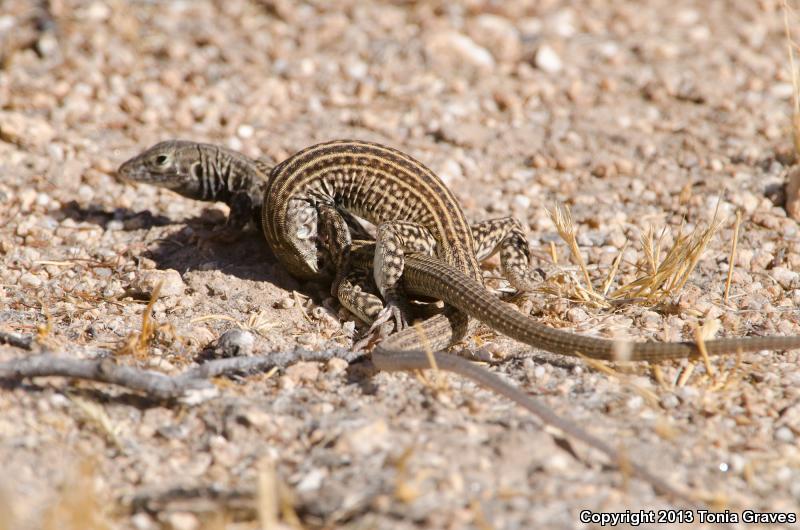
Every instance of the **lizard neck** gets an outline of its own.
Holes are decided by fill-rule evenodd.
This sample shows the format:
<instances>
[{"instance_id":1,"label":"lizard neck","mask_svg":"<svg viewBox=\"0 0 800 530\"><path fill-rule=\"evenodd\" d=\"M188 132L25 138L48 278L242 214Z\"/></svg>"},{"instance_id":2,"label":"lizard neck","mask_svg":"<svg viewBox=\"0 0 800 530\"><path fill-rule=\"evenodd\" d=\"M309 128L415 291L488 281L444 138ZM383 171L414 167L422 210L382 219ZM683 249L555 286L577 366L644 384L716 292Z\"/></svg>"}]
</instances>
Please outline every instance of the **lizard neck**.
<instances>
[{"instance_id":1,"label":"lizard neck","mask_svg":"<svg viewBox=\"0 0 800 530\"><path fill-rule=\"evenodd\" d=\"M257 162L236 151L219 146L208 144L197 144L199 163L193 170L198 180L197 198L203 200L214 200L228 202L233 193L246 192L261 203L261 195L266 177L262 172Z\"/></svg>"}]
</instances>

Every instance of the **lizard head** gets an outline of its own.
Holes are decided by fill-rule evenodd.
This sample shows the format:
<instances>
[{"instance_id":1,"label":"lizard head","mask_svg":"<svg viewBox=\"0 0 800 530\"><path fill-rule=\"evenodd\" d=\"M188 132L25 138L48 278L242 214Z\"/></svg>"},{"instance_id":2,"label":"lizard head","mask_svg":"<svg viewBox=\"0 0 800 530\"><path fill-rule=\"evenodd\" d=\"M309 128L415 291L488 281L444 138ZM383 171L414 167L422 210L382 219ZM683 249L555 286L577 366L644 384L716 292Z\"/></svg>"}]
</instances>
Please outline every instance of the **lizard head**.
<instances>
[{"instance_id":1,"label":"lizard head","mask_svg":"<svg viewBox=\"0 0 800 530\"><path fill-rule=\"evenodd\" d=\"M198 199L201 192L202 164L198 144L194 142L175 140L170 140L156 144L138 155L123 163L118 170L119 176L128 181L149 184L167 188L187 197Z\"/></svg>"}]
</instances>

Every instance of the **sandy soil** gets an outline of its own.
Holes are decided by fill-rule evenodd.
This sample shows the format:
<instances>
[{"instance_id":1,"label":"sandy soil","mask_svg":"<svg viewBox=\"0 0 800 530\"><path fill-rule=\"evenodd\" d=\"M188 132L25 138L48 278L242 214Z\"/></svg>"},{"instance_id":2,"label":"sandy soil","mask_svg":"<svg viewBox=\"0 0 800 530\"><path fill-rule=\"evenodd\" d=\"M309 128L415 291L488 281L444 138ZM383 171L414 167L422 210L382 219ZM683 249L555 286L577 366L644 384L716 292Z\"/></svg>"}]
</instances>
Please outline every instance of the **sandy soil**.
<instances>
[{"instance_id":1,"label":"sandy soil","mask_svg":"<svg viewBox=\"0 0 800 530\"><path fill-rule=\"evenodd\" d=\"M580 277L545 210L560 201L572 208L584 257L597 287L628 241L616 286L639 276L640 238L651 226L676 231L708 222L717 206L725 221L682 292L661 305L630 304L611 310L553 296L534 295L527 307L551 325L599 335L672 340L692 337L695 325L718 318L721 335L800 334L800 243L797 224L783 211L783 176L793 160L790 137L791 84L779 1L586 1L451 2L138 1L6 0L0 7L0 330L43 335L43 345L70 357L115 357L118 362L175 374L210 354L219 335L242 324L254 334L254 353L350 347L355 325L321 285L298 283L280 268L256 230L228 243L213 237L226 216L226 206L195 203L166 191L120 183L113 173L120 162L156 141L176 137L221 143L254 156L284 157L317 141L346 137L379 141L407 151L431 167L452 187L472 220L515 214L527 227L539 266L552 275L563 270ZM257 528L256 513L269 514L271 476L281 484L282 525L310 528L581 528L579 513L650 510L672 506L639 480L628 480L598 453L563 442L515 406L454 376L438 375L433 385L411 375L376 374L368 362L302 363L284 371L215 381L220 395L196 405L164 404L117 387L47 377L0 385L0 528ZM687 362L625 367L621 378L604 374L583 362L533 351L484 329L464 346L495 362L489 367L663 475L665 479L733 511L797 512L800 504L800 375L797 352L764 352L713 361L713 375L701 365L683 382ZM159 330L145 350L127 354L120 348L138 331L153 284L168 280L151 314ZM735 211L743 212L730 300L722 301ZM2 345L0 362L31 353ZM549 255L554 242L560 265ZM486 274L500 274L493 261Z\"/></svg>"}]
</instances>

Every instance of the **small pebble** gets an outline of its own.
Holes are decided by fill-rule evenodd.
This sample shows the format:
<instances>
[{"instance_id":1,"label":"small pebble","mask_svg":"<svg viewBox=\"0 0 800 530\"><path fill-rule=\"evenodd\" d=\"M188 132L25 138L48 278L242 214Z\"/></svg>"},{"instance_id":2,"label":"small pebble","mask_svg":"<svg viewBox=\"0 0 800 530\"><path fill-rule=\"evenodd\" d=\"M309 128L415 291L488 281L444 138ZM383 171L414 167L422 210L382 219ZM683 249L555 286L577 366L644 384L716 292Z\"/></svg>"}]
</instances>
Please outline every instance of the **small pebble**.
<instances>
[{"instance_id":1,"label":"small pebble","mask_svg":"<svg viewBox=\"0 0 800 530\"><path fill-rule=\"evenodd\" d=\"M777 429L774 434L775 440L786 443L791 443L795 441L795 436L791 429L785 426L782 426Z\"/></svg>"},{"instance_id":2,"label":"small pebble","mask_svg":"<svg viewBox=\"0 0 800 530\"><path fill-rule=\"evenodd\" d=\"M588 319L588 315L586 311L579 307L575 307L567 310L567 318L570 322L577 323L586 321Z\"/></svg>"},{"instance_id":3,"label":"small pebble","mask_svg":"<svg viewBox=\"0 0 800 530\"><path fill-rule=\"evenodd\" d=\"M518 31L510 21L500 16L485 14L474 18L468 27L469 35L480 45L487 49L499 62L515 62L520 58L522 46Z\"/></svg>"},{"instance_id":4,"label":"small pebble","mask_svg":"<svg viewBox=\"0 0 800 530\"><path fill-rule=\"evenodd\" d=\"M24 287L33 289L41 287L43 283L42 279L38 276L34 274L30 273L24 273L19 279L19 283Z\"/></svg>"},{"instance_id":5,"label":"small pebble","mask_svg":"<svg viewBox=\"0 0 800 530\"><path fill-rule=\"evenodd\" d=\"M540 69L548 73L554 74L560 72L563 68L563 64L561 59L554 49L546 44L542 44L536 52L534 59L534 64Z\"/></svg>"},{"instance_id":6,"label":"small pebble","mask_svg":"<svg viewBox=\"0 0 800 530\"><path fill-rule=\"evenodd\" d=\"M800 273L796 272L784 267L774 267L769 273L771 277L781 285L785 291L796 288L800 285Z\"/></svg>"},{"instance_id":7,"label":"small pebble","mask_svg":"<svg viewBox=\"0 0 800 530\"><path fill-rule=\"evenodd\" d=\"M145 513L136 513L131 518L131 524L135 530L155 530L159 527L157 525L150 515Z\"/></svg>"},{"instance_id":8,"label":"small pebble","mask_svg":"<svg viewBox=\"0 0 800 530\"><path fill-rule=\"evenodd\" d=\"M167 524L170 530L198 530L200 527L200 523L197 518L197 516L189 512L171 512L166 515Z\"/></svg>"},{"instance_id":9,"label":"small pebble","mask_svg":"<svg viewBox=\"0 0 800 530\"><path fill-rule=\"evenodd\" d=\"M481 69L492 69L495 65L495 60L490 52L465 35L454 31L441 31L428 38L426 44L426 50L430 58L435 62L445 63L452 68L465 63L470 66Z\"/></svg>"},{"instance_id":10,"label":"small pebble","mask_svg":"<svg viewBox=\"0 0 800 530\"><path fill-rule=\"evenodd\" d=\"M157 285L161 284L159 295L164 297L177 296L183 295L186 287L179 273L173 269L155 270L142 271L130 286L139 293L148 296L152 295Z\"/></svg>"},{"instance_id":11,"label":"small pebble","mask_svg":"<svg viewBox=\"0 0 800 530\"><path fill-rule=\"evenodd\" d=\"M56 134L55 129L45 120L39 117L18 112L2 112L0 115L0 140L10 143L33 148L40 148L44 149L54 138Z\"/></svg>"},{"instance_id":12,"label":"small pebble","mask_svg":"<svg viewBox=\"0 0 800 530\"><path fill-rule=\"evenodd\" d=\"M237 131L237 135L241 138L248 139L252 137L255 131L254 127L247 124L243 124L238 127Z\"/></svg>"},{"instance_id":13,"label":"small pebble","mask_svg":"<svg viewBox=\"0 0 800 530\"><path fill-rule=\"evenodd\" d=\"M676 408L680 403L678 398L675 394L669 393L661 397L660 403L663 408L668 410Z\"/></svg>"},{"instance_id":14,"label":"small pebble","mask_svg":"<svg viewBox=\"0 0 800 530\"><path fill-rule=\"evenodd\" d=\"M293 297L284 297L278 301L274 306L281 309L289 309L295 306L296 302Z\"/></svg>"},{"instance_id":15,"label":"small pebble","mask_svg":"<svg viewBox=\"0 0 800 530\"><path fill-rule=\"evenodd\" d=\"M300 362L288 367L285 371L285 376L294 383L298 383L302 381L312 381L316 380L319 374L319 364L315 362Z\"/></svg>"},{"instance_id":16,"label":"small pebble","mask_svg":"<svg viewBox=\"0 0 800 530\"><path fill-rule=\"evenodd\" d=\"M224 357L229 357L248 356L252 354L255 340L253 334L245 330L237 329L231 329L222 334L217 342L214 352L217 356Z\"/></svg>"}]
</instances>

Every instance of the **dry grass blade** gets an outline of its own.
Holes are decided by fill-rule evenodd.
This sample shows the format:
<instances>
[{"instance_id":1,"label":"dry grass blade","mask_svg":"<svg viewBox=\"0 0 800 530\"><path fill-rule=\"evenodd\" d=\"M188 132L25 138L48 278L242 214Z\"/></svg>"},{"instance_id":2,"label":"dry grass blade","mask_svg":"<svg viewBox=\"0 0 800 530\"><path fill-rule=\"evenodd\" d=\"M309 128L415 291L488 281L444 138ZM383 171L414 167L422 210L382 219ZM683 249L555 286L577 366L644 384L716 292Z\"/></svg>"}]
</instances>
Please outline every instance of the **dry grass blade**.
<instances>
[{"instance_id":1,"label":"dry grass blade","mask_svg":"<svg viewBox=\"0 0 800 530\"><path fill-rule=\"evenodd\" d=\"M677 387L681 387L685 386L688 381L693 373L697 365L695 361L691 361L684 370L682 370L678 378L676 385Z\"/></svg>"},{"instance_id":2,"label":"dry grass blade","mask_svg":"<svg viewBox=\"0 0 800 530\"><path fill-rule=\"evenodd\" d=\"M414 328L419 338L425 352L428 358L430 364L430 368L435 371L438 371L438 366L429 341L427 336L423 328L419 323L415 323Z\"/></svg>"},{"instance_id":3,"label":"dry grass blade","mask_svg":"<svg viewBox=\"0 0 800 530\"><path fill-rule=\"evenodd\" d=\"M419 377L423 383L434 391L440 393L449 390L449 386L444 377L438 377L439 369L435 357L434 352L428 337L423 328L419 323L415 323L414 328L428 360L433 374L429 379L424 372L419 372Z\"/></svg>"},{"instance_id":4,"label":"dry grass blade","mask_svg":"<svg viewBox=\"0 0 800 530\"><path fill-rule=\"evenodd\" d=\"M396 470L396 475L394 485L394 494L396 499L401 502L407 504L412 503L422 495L420 485L431 473L424 470L417 473L415 477L410 476L409 462L414 453L414 447L407 447L394 462L394 466Z\"/></svg>"},{"instance_id":5,"label":"dry grass blade","mask_svg":"<svg viewBox=\"0 0 800 530\"><path fill-rule=\"evenodd\" d=\"M211 314L209 315L205 315L193 318L189 322L193 324L198 323L215 320L224 320L234 322L238 322L234 318L228 315L218 314Z\"/></svg>"},{"instance_id":6,"label":"dry grass blade","mask_svg":"<svg viewBox=\"0 0 800 530\"><path fill-rule=\"evenodd\" d=\"M710 331L703 326L698 326L695 330L695 340L708 375L713 377L714 373L705 344L705 341L710 333Z\"/></svg>"},{"instance_id":7,"label":"dry grass blade","mask_svg":"<svg viewBox=\"0 0 800 530\"><path fill-rule=\"evenodd\" d=\"M37 328L36 340L41 343L45 342L52 331L53 327L53 320L52 316L45 303L39 298L39 302L45 315L46 322L44 326L39 325Z\"/></svg>"},{"instance_id":8,"label":"dry grass blade","mask_svg":"<svg viewBox=\"0 0 800 530\"><path fill-rule=\"evenodd\" d=\"M266 312L260 312L255 314L251 314L247 322L243 324L239 323L237 324L240 328L240 329L253 331L263 336L267 336L268 332L274 329L278 325L273 321L271 321Z\"/></svg>"},{"instance_id":9,"label":"dry grass blade","mask_svg":"<svg viewBox=\"0 0 800 530\"><path fill-rule=\"evenodd\" d=\"M125 344L116 351L117 355L132 355L136 357L140 357L147 354L148 346L154 335L156 330L156 326L153 322L151 316L153 307L158 299L163 282L159 282L153 290L149 301L143 312L141 330L137 333L132 333L128 338Z\"/></svg>"},{"instance_id":10,"label":"dry grass blade","mask_svg":"<svg viewBox=\"0 0 800 530\"><path fill-rule=\"evenodd\" d=\"M14 526L16 517L14 508L9 495L3 487L0 487L0 530L11 530L16 527Z\"/></svg>"},{"instance_id":11,"label":"dry grass blade","mask_svg":"<svg viewBox=\"0 0 800 530\"><path fill-rule=\"evenodd\" d=\"M724 303L727 304L729 299L729 295L734 267L738 237L741 220L741 211L737 209L733 234L731 244L731 249L729 257L729 265L724 294Z\"/></svg>"},{"instance_id":12,"label":"dry grass blade","mask_svg":"<svg viewBox=\"0 0 800 530\"><path fill-rule=\"evenodd\" d=\"M270 331L278 326L274 321L269 320L267 313L260 312L249 315L247 322L243 323L228 315L217 314L213 314L196 317L190 320L191 324L215 320L222 320L232 322L242 330L253 331L264 336Z\"/></svg>"},{"instance_id":13,"label":"dry grass blade","mask_svg":"<svg viewBox=\"0 0 800 530\"><path fill-rule=\"evenodd\" d=\"M613 377L632 389L639 395L648 402L651 407L657 407L659 402L658 396L652 391L634 383L630 379L601 361L587 357L579 353L579 357L588 365L594 369L609 376Z\"/></svg>"},{"instance_id":14,"label":"dry grass blade","mask_svg":"<svg viewBox=\"0 0 800 530\"><path fill-rule=\"evenodd\" d=\"M303 528L300 520L294 508L292 494L280 480L277 475L274 462L268 458L264 458L258 464L256 510L258 515L260 530L284 530L288 528Z\"/></svg>"},{"instance_id":15,"label":"dry grass blade","mask_svg":"<svg viewBox=\"0 0 800 530\"><path fill-rule=\"evenodd\" d=\"M793 90L792 127L793 135L793 143L796 153L800 154L800 74L797 69L795 64L794 51L799 46L794 40L791 33L789 20L790 12L794 18L794 12L788 4L787 0L783 0L782 5L784 13L784 26L790 65Z\"/></svg>"},{"instance_id":16,"label":"dry grass blade","mask_svg":"<svg viewBox=\"0 0 800 530\"><path fill-rule=\"evenodd\" d=\"M94 425L98 431L106 437L108 441L118 449L122 449L122 445L119 438L119 428L115 426L102 405L95 402L86 400L76 396L70 396L71 401L80 409L88 423Z\"/></svg>"},{"instance_id":17,"label":"dry grass blade","mask_svg":"<svg viewBox=\"0 0 800 530\"><path fill-rule=\"evenodd\" d=\"M274 465L271 461L264 459L258 464L258 480L256 505L260 526L260 530L276 530L281 527L278 518L278 506L279 504L277 480Z\"/></svg>"},{"instance_id":18,"label":"dry grass blade","mask_svg":"<svg viewBox=\"0 0 800 530\"><path fill-rule=\"evenodd\" d=\"M713 392L725 390L732 390L743 380L742 359L741 351L737 352L735 365L730 369L722 373L724 377L720 378L708 389Z\"/></svg>"},{"instance_id":19,"label":"dry grass blade","mask_svg":"<svg viewBox=\"0 0 800 530\"><path fill-rule=\"evenodd\" d=\"M603 283L601 291L602 296L605 297L619 269L622 259L626 250L628 246L627 240L617 255L612 263L612 265Z\"/></svg>"},{"instance_id":20,"label":"dry grass blade","mask_svg":"<svg viewBox=\"0 0 800 530\"><path fill-rule=\"evenodd\" d=\"M586 289L590 292L594 292L586 266L577 243L575 227L568 208L560 204L557 204L552 210L548 210L548 214L556 227L560 237L568 244L571 253L582 271L586 285Z\"/></svg>"}]
</instances>

